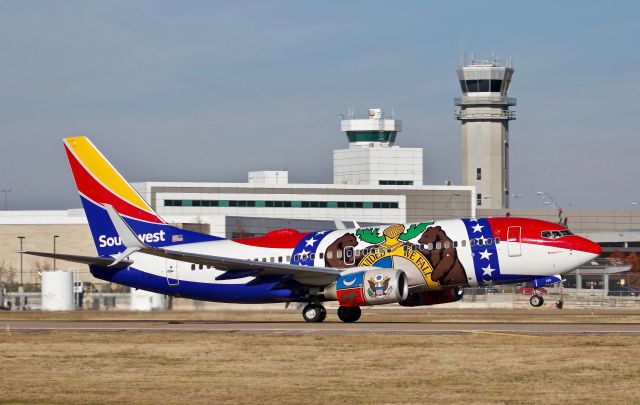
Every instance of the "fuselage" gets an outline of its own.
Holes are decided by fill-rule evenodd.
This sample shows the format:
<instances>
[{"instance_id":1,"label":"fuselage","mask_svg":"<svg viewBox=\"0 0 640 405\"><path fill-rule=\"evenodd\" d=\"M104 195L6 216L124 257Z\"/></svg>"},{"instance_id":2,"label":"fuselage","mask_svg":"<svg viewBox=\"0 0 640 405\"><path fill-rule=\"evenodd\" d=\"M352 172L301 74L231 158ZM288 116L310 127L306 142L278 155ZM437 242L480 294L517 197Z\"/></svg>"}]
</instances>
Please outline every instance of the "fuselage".
<instances>
[{"instance_id":1,"label":"fuselage","mask_svg":"<svg viewBox=\"0 0 640 405\"><path fill-rule=\"evenodd\" d=\"M524 282L568 272L591 260L601 252L598 245L586 239L574 235L561 225L543 221L520 218L481 218L477 219L457 219L302 233L291 230L278 230L258 238L226 239L173 245L172 249L177 251L274 263L286 263L305 266L339 268L343 270L369 268L392 268L405 271L412 292ZM96 277L121 284L165 294L210 301L255 303L262 302L307 301L310 290L285 276L257 276L251 272L227 272L211 267L138 253L129 257L134 263L129 267L118 270L92 265L91 270Z\"/></svg>"}]
</instances>

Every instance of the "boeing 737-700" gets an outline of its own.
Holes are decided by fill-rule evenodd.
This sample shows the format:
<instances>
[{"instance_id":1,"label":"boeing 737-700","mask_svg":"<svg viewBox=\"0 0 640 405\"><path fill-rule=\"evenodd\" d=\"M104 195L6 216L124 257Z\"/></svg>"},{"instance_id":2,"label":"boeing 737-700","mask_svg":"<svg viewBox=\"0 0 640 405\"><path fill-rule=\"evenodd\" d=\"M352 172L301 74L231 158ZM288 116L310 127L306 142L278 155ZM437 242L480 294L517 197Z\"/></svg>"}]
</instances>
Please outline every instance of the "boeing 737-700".
<instances>
[{"instance_id":1,"label":"boeing 737-700","mask_svg":"<svg viewBox=\"0 0 640 405\"><path fill-rule=\"evenodd\" d=\"M534 293L530 299L532 306L542 306L543 297L535 293L537 287L560 282L562 275L597 257L601 250L597 243L576 235L561 225L533 219L507 217L435 220L404 224L394 224L302 233L289 229L275 230L261 237L229 239L182 229L166 223L120 174L86 137L72 137L64 140L64 145L97 250L97 256L32 252L25 253L87 264L92 274L99 279L153 292L198 300L234 303L304 303L303 316L307 322L322 322L327 314L323 302L338 301L338 318L345 322L356 322L362 313L359 307L395 303L405 306L421 306L453 302L461 299L463 287L532 282Z\"/></svg>"}]
</instances>

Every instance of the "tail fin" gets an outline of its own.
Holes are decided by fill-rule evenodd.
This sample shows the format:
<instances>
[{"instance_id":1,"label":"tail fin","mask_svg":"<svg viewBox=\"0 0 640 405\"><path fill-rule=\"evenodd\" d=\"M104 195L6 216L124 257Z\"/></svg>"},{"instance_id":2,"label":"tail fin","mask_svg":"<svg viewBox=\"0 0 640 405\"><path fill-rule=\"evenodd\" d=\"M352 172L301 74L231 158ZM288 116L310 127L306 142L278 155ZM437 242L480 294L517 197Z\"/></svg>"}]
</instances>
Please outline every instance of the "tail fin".
<instances>
[{"instance_id":1,"label":"tail fin","mask_svg":"<svg viewBox=\"0 0 640 405\"><path fill-rule=\"evenodd\" d=\"M73 137L64 139L64 145L95 243L99 255L103 256L119 253L125 250L116 230L103 204L111 205L122 216L133 231L137 233L141 240L154 247L221 239L213 236L184 230L167 224L108 161L87 137Z\"/></svg>"}]
</instances>

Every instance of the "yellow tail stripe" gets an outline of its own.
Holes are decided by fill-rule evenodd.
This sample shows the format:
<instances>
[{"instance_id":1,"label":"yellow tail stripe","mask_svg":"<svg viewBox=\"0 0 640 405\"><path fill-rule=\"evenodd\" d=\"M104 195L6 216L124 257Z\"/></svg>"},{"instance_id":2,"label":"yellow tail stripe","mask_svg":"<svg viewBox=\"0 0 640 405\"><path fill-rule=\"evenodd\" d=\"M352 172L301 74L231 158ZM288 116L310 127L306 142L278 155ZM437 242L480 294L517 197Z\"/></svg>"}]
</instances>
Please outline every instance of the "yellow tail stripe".
<instances>
[{"instance_id":1,"label":"yellow tail stripe","mask_svg":"<svg viewBox=\"0 0 640 405\"><path fill-rule=\"evenodd\" d=\"M133 205L141 209L149 212L153 212L151 208L127 182L86 137L71 137L64 140L67 145L90 173L109 190L121 198Z\"/></svg>"}]
</instances>

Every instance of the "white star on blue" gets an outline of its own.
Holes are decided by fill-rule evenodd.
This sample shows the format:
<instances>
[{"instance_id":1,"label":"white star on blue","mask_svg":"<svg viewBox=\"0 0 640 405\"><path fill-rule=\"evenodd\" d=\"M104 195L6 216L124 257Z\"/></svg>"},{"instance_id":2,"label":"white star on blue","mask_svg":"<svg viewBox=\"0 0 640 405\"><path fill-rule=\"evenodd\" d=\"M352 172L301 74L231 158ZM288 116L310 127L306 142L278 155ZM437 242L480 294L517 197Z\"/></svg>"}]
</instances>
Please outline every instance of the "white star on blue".
<instances>
[{"instance_id":1,"label":"white star on blue","mask_svg":"<svg viewBox=\"0 0 640 405\"><path fill-rule=\"evenodd\" d=\"M322 231L320 232L315 232L311 233L299 241L292 254L290 264L309 266L313 266L315 261L316 252L322 240L330 232L326 231Z\"/></svg>"}]
</instances>

